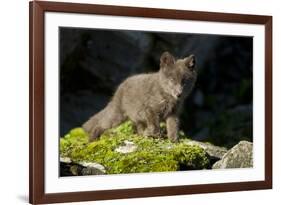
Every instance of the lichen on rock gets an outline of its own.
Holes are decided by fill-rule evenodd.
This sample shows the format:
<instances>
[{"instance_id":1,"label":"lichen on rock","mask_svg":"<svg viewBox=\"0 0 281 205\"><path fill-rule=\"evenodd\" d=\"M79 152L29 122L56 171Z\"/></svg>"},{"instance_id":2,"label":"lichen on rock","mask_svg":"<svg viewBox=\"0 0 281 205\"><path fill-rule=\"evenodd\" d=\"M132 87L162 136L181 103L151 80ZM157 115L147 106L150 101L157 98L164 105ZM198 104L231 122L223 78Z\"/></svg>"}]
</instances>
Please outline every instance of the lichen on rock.
<instances>
[{"instance_id":1,"label":"lichen on rock","mask_svg":"<svg viewBox=\"0 0 281 205\"><path fill-rule=\"evenodd\" d=\"M73 129L60 140L60 157L71 159L71 162L76 164L87 163L96 163L105 167L105 174L135 173L148 172L153 172L174 171L183 170L204 169L210 167L208 155L204 149L197 145L185 143L189 140L181 134L182 138L178 143L173 143L166 138L156 138L140 136L135 133L133 124L129 121L127 121L115 128L107 130L106 132L102 134L98 140L90 143L88 142L89 136L82 128L77 128ZM86 174L90 174L88 171Z\"/></svg>"}]
</instances>

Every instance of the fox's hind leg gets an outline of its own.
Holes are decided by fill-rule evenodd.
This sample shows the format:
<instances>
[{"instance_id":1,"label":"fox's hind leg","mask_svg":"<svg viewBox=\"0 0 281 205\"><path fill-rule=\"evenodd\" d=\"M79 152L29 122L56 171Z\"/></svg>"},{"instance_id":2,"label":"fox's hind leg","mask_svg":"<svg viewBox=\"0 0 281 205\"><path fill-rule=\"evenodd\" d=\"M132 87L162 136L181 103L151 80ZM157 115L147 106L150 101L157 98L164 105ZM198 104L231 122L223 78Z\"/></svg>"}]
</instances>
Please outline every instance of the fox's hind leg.
<instances>
[{"instance_id":1,"label":"fox's hind leg","mask_svg":"<svg viewBox=\"0 0 281 205\"><path fill-rule=\"evenodd\" d=\"M103 127L97 126L93 128L92 129L89 133L90 134L89 141L91 142L99 138L99 136L106 130L102 128Z\"/></svg>"},{"instance_id":2,"label":"fox's hind leg","mask_svg":"<svg viewBox=\"0 0 281 205\"><path fill-rule=\"evenodd\" d=\"M143 135L144 131L145 131L146 127L145 123L141 121L134 123L135 125L136 130L138 134L139 135Z\"/></svg>"}]
</instances>

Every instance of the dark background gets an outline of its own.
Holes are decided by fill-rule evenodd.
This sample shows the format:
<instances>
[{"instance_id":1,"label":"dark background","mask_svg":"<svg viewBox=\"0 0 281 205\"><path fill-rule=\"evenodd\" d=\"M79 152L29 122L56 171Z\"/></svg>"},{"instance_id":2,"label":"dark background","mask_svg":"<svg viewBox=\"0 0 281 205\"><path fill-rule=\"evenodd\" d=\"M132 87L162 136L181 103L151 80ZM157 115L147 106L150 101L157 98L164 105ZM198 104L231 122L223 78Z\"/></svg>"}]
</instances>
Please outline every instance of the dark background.
<instances>
[{"instance_id":1,"label":"dark background","mask_svg":"<svg viewBox=\"0 0 281 205\"><path fill-rule=\"evenodd\" d=\"M60 105L60 136L65 134L72 128L81 126L89 117L106 106L118 85L128 76L140 73L159 71L159 59L163 51L168 51L178 58L191 54L195 54L199 71L197 83L191 95L186 99L184 108L181 118L181 127L192 139L210 142L216 145L230 147L242 140L252 141L252 98L253 42L252 37L241 37L213 35L167 33L135 31L105 30L98 30L67 28L60 28Z\"/></svg>"}]
</instances>

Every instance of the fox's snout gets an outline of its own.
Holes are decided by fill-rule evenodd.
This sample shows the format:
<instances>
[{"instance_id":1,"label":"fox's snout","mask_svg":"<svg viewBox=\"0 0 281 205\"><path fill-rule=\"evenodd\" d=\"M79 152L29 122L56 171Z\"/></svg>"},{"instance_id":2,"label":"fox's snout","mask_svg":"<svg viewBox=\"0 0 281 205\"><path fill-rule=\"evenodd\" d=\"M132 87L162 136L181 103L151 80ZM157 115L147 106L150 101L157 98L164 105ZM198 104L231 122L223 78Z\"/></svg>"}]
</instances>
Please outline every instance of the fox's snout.
<instances>
[{"instance_id":1,"label":"fox's snout","mask_svg":"<svg viewBox=\"0 0 281 205\"><path fill-rule=\"evenodd\" d=\"M174 84L173 95L175 98L180 98L183 92L183 89L180 85L176 86Z\"/></svg>"}]
</instances>

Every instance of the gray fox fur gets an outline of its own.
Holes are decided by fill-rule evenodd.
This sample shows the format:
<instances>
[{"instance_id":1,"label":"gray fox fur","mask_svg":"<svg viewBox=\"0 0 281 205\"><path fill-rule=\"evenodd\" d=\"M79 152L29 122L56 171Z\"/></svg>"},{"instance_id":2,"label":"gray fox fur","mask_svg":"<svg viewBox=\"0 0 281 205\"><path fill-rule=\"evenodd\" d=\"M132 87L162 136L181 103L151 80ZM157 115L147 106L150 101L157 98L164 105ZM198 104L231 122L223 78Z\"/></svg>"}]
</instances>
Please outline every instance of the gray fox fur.
<instances>
[{"instance_id":1,"label":"gray fox fur","mask_svg":"<svg viewBox=\"0 0 281 205\"><path fill-rule=\"evenodd\" d=\"M175 57L168 52L164 52L160 58L160 68L158 72L146 74L135 75L126 79L123 83L120 84L113 97L106 107L83 124L82 126L90 135L90 141L97 139L105 130L116 126L129 119L134 123L137 133L144 136L160 136L160 121L166 121L168 139L174 142L178 140L179 115L185 98L191 93L197 78L197 71L195 68L195 59L194 54L181 59L175 59Z\"/></svg>"}]
</instances>

